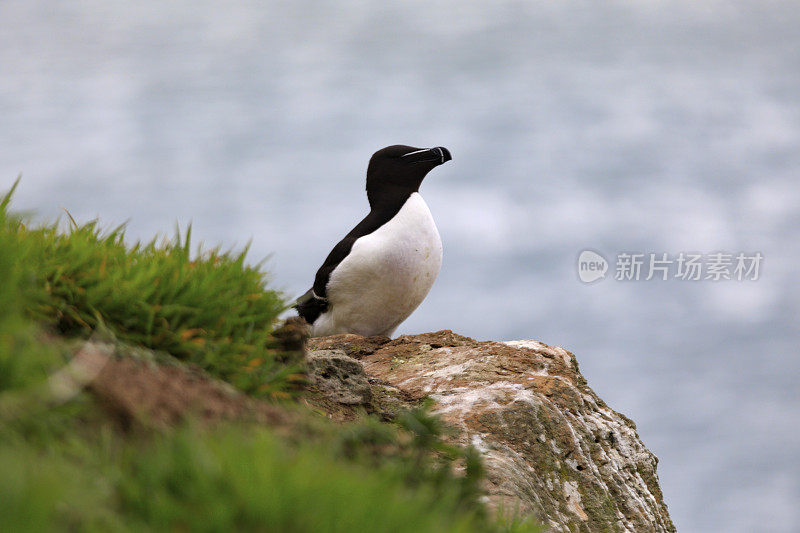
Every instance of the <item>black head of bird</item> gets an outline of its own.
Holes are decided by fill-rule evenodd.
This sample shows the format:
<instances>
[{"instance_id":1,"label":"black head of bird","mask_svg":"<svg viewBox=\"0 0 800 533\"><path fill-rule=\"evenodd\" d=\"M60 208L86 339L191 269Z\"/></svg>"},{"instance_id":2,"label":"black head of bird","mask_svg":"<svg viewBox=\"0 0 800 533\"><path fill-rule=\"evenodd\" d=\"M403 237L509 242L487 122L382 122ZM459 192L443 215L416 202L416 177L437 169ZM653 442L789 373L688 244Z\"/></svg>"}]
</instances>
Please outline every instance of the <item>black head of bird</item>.
<instances>
[{"instance_id":1,"label":"black head of bird","mask_svg":"<svg viewBox=\"0 0 800 533\"><path fill-rule=\"evenodd\" d=\"M371 206L375 206L386 202L393 203L405 200L412 192L417 192L425 176L434 168L452 159L449 150L443 147L425 148L419 148L403 145L394 145L381 149L374 153L370 160L367 172L367 195Z\"/></svg>"}]
</instances>

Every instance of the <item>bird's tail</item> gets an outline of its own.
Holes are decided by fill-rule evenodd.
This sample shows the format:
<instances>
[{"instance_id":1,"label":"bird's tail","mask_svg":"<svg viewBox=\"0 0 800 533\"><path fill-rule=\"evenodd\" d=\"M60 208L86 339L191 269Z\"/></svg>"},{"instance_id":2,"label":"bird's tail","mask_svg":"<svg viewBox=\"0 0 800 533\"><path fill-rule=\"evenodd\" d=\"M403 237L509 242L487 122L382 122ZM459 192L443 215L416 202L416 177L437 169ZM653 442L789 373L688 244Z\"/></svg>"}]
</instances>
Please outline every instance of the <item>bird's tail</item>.
<instances>
[{"instance_id":1,"label":"bird's tail","mask_svg":"<svg viewBox=\"0 0 800 533\"><path fill-rule=\"evenodd\" d=\"M314 293L313 289L309 289L308 291L297 299L292 307L298 311L299 316L306 320L309 324L313 324L321 314L327 311L328 307L328 302L326 298L321 298Z\"/></svg>"}]
</instances>

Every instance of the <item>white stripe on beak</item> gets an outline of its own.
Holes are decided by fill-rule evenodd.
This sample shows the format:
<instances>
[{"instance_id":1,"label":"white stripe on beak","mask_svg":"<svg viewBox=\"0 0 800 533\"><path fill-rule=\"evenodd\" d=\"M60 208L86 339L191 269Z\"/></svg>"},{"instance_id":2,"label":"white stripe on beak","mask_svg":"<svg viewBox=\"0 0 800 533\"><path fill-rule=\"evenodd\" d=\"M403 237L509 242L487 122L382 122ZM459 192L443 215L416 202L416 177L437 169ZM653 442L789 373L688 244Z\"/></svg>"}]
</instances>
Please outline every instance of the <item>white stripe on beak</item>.
<instances>
[{"instance_id":1,"label":"white stripe on beak","mask_svg":"<svg viewBox=\"0 0 800 533\"><path fill-rule=\"evenodd\" d=\"M403 157L409 156L411 155L428 151L430 149L423 149L411 152L410 152L400 157Z\"/></svg>"}]
</instances>

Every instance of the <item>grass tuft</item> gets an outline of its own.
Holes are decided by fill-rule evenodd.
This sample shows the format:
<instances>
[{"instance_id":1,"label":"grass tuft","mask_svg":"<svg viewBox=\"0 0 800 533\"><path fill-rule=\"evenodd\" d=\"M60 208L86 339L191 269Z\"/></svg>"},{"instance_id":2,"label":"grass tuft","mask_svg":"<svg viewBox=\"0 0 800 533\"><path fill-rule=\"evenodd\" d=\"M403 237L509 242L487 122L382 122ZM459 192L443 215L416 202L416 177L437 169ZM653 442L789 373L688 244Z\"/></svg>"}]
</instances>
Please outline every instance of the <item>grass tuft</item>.
<instances>
[{"instance_id":1,"label":"grass tuft","mask_svg":"<svg viewBox=\"0 0 800 533\"><path fill-rule=\"evenodd\" d=\"M105 327L120 341L167 353L176 358L197 364L211 373L252 394L282 396L291 389L298 370L297 360L288 361L271 333L279 313L285 309L282 294L267 288L267 279L260 266L246 263L247 249L237 252L198 248L191 254L191 225L183 238L177 231L174 240L154 240L125 245L124 225L104 232L95 220L82 225L73 222L69 231L61 231L55 223L31 228L7 209L18 180L0 203L0 223L8 241L4 246L15 246L14 250L0 250L4 257L15 262L16 284L24 296L26 311L32 317L53 327L62 335L87 337L100 326Z\"/></svg>"}]
</instances>

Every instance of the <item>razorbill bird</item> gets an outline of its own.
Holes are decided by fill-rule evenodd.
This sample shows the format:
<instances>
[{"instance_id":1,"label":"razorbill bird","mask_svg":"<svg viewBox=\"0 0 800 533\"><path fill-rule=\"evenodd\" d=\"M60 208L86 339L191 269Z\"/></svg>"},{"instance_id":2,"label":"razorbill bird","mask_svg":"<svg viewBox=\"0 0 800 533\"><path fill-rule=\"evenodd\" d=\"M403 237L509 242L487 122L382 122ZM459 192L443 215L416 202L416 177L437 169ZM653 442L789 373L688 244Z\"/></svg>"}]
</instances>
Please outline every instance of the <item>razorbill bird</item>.
<instances>
[{"instance_id":1,"label":"razorbill bird","mask_svg":"<svg viewBox=\"0 0 800 533\"><path fill-rule=\"evenodd\" d=\"M367 171L366 188L370 211L333 249L317 272L313 287L296 301L294 307L311 326L311 336L323 336L344 333L352 333L368 336L391 336L396 329L421 303L431 288L440 270L442 258L442 247L440 235L427 205L418 191L422 181L431 170L451 159L451 153L444 147L418 148L402 145L394 145L379 150L371 157Z\"/></svg>"}]
</instances>

